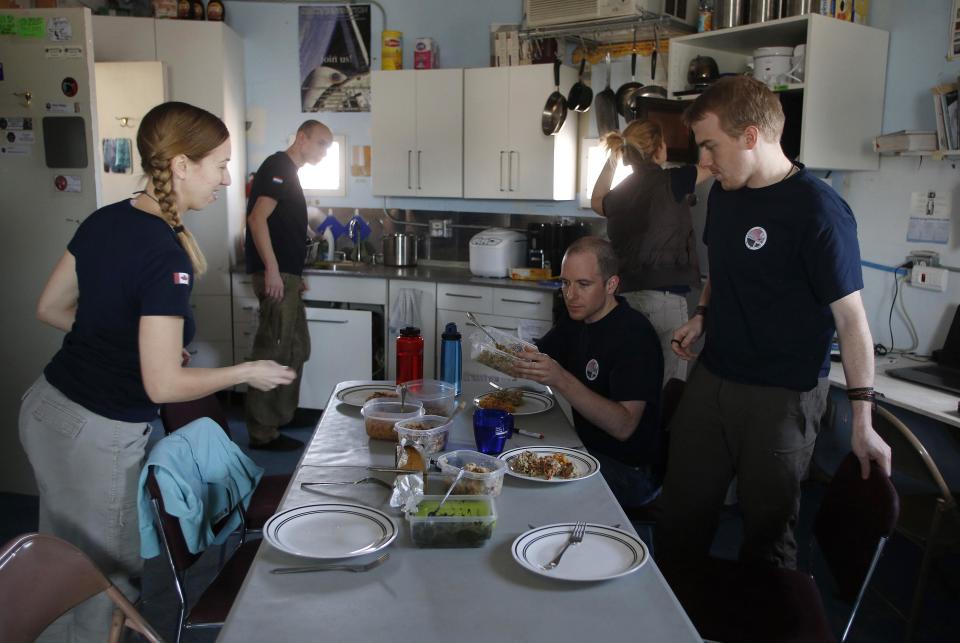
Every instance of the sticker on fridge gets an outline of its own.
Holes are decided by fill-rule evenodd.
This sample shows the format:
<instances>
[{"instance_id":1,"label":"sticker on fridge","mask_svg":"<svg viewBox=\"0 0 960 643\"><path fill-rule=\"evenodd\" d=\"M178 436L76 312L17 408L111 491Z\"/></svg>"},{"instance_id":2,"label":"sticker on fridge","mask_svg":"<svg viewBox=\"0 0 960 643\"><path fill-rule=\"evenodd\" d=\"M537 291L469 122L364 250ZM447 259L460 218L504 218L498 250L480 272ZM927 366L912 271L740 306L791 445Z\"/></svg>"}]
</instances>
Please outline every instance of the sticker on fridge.
<instances>
[{"instance_id":1,"label":"sticker on fridge","mask_svg":"<svg viewBox=\"0 0 960 643\"><path fill-rule=\"evenodd\" d=\"M80 176L72 175L57 175L54 180L54 186L59 192L78 193L82 191L82 181Z\"/></svg>"},{"instance_id":2,"label":"sticker on fridge","mask_svg":"<svg viewBox=\"0 0 960 643\"><path fill-rule=\"evenodd\" d=\"M299 6L299 38L300 92L301 108L303 112L370 112L370 41L371 19L370 5L349 4L341 6Z\"/></svg>"},{"instance_id":3,"label":"sticker on fridge","mask_svg":"<svg viewBox=\"0 0 960 643\"><path fill-rule=\"evenodd\" d=\"M49 40L57 42L62 42L72 40L72 25L69 19L65 17L50 17L47 21L47 35Z\"/></svg>"}]
</instances>

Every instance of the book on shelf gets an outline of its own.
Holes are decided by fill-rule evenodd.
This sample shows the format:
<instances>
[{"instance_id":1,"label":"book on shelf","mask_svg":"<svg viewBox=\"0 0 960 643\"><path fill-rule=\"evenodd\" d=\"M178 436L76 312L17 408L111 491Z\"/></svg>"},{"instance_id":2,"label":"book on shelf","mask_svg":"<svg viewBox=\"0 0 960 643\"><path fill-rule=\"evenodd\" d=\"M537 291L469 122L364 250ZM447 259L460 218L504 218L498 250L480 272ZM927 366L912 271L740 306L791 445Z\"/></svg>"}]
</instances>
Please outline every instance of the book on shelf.
<instances>
[{"instance_id":1,"label":"book on shelf","mask_svg":"<svg viewBox=\"0 0 960 643\"><path fill-rule=\"evenodd\" d=\"M942 150L960 150L960 90L957 83L945 83L934 86L931 90L933 96L937 133L938 147Z\"/></svg>"},{"instance_id":2,"label":"book on shelf","mask_svg":"<svg viewBox=\"0 0 960 643\"><path fill-rule=\"evenodd\" d=\"M874 148L876 152L881 153L934 151L938 149L937 131L902 130L897 132L889 133L878 136L874 139Z\"/></svg>"}]
</instances>

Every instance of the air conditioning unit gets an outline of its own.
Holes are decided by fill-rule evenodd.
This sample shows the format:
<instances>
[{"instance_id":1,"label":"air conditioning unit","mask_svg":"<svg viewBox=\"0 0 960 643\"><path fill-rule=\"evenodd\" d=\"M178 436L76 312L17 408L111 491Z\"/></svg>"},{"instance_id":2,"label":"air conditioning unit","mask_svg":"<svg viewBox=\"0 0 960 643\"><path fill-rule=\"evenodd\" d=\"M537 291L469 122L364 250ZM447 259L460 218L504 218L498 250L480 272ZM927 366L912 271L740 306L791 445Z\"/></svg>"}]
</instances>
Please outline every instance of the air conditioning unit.
<instances>
[{"instance_id":1,"label":"air conditioning unit","mask_svg":"<svg viewBox=\"0 0 960 643\"><path fill-rule=\"evenodd\" d=\"M697 19L697 0L524 0L525 27L531 28L604 19L635 16L640 17L646 12L667 15L694 26Z\"/></svg>"}]
</instances>

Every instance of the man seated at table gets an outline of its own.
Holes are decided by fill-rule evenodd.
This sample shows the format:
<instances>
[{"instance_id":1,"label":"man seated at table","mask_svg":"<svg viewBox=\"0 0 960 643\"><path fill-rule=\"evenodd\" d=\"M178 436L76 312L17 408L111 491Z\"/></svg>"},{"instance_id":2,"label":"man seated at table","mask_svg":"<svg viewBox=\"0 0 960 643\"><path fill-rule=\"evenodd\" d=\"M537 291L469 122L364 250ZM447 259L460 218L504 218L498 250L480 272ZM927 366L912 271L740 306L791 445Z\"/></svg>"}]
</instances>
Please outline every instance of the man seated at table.
<instances>
[{"instance_id":1,"label":"man seated at table","mask_svg":"<svg viewBox=\"0 0 960 643\"><path fill-rule=\"evenodd\" d=\"M560 320L537 344L540 351L524 354L528 361L517 367L517 375L552 387L571 404L576 432L586 447L601 463L600 471L623 507L640 507L659 495L663 474L663 443L660 427L660 412L663 369L663 357L658 336L647 318L615 294L619 285L618 262L610 243L601 237L589 236L577 240L566 250L561 269L561 288L568 316Z\"/></svg>"}]
</instances>

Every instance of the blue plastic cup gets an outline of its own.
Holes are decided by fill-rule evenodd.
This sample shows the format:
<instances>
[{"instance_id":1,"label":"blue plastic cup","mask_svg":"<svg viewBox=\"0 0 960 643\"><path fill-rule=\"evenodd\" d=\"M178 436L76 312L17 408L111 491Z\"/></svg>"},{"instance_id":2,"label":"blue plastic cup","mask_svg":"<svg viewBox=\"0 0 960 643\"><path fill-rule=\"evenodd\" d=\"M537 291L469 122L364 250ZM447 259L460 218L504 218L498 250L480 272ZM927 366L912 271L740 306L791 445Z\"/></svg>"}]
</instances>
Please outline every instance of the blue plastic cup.
<instances>
[{"instance_id":1,"label":"blue plastic cup","mask_svg":"<svg viewBox=\"0 0 960 643\"><path fill-rule=\"evenodd\" d=\"M498 455L503 451L506 442L513 434L513 415L505 411L497 409L478 409L474 411L473 422L475 439L478 451L490 455Z\"/></svg>"}]
</instances>

